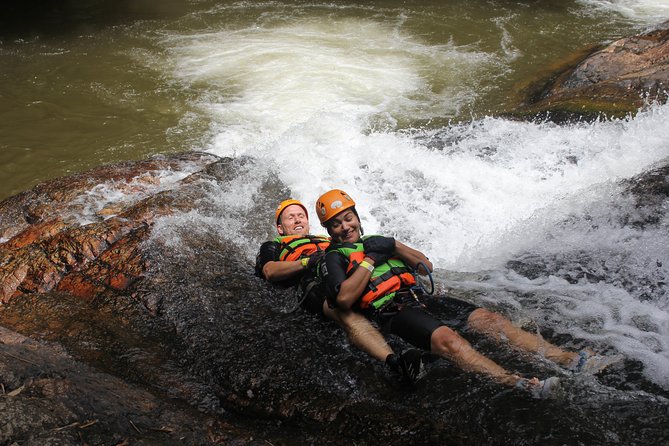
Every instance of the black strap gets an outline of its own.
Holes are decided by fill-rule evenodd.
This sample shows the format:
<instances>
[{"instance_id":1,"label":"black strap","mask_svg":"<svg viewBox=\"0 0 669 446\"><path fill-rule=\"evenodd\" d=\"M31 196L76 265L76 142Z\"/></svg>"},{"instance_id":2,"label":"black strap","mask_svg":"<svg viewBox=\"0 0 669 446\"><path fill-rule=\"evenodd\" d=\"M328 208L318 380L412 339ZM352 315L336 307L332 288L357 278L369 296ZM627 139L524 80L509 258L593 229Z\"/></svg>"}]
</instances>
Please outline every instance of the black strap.
<instances>
[{"instance_id":1,"label":"black strap","mask_svg":"<svg viewBox=\"0 0 669 446\"><path fill-rule=\"evenodd\" d=\"M314 287L320 284L320 281L316 278L308 278L304 277L300 286L296 287L295 298L296 296L296 304L287 312L290 313L295 312L303 303L306 299L309 294ZM306 286L302 286L302 283L306 283ZM303 290L301 296L300 294L300 290Z\"/></svg>"},{"instance_id":2,"label":"black strap","mask_svg":"<svg viewBox=\"0 0 669 446\"><path fill-rule=\"evenodd\" d=\"M399 276L404 273L410 271L409 268L403 267L391 267L391 269L387 271L383 274L369 281L368 288L373 291L376 291L378 285L388 280L394 276Z\"/></svg>"}]
</instances>

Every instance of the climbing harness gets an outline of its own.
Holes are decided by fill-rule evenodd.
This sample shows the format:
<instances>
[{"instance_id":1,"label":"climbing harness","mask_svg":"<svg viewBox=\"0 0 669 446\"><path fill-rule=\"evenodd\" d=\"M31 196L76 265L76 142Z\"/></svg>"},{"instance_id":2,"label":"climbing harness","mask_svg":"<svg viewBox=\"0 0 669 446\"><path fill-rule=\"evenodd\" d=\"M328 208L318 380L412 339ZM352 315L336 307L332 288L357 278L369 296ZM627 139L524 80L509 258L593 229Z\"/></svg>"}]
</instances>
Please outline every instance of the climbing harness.
<instances>
[{"instance_id":1,"label":"climbing harness","mask_svg":"<svg viewBox=\"0 0 669 446\"><path fill-rule=\"evenodd\" d=\"M274 242L279 244L280 248L278 257L279 261L296 261L316 255L324 253L330 244L330 237L322 236L298 235L276 237ZM285 313L291 313L296 311L304 302L315 286L320 285L320 278L315 276L318 265L314 271L306 271L295 291L295 304Z\"/></svg>"},{"instance_id":2,"label":"climbing harness","mask_svg":"<svg viewBox=\"0 0 669 446\"><path fill-rule=\"evenodd\" d=\"M299 285L295 289L294 297L295 301L294 305L290 309L286 311L287 314L295 312L299 308L300 308L307 298L312 292L318 292L321 284L321 278L309 275L302 278ZM323 292L322 288L320 291Z\"/></svg>"},{"instance_id":3,"label":"climbing harness","mask_svg":"<svg viewBox=\"0 0 669 446\"><path fill-rule=\"evenodd\" d=\"M435 289L434 280L430 271L425 263L419 262L412 271L400 259L391 259L380 266L381 274L373 274L366 291L361 298L361 306L363 310L367 308L380 310L392 302L409 298L415 302L420 303L418 296L423 295L432 295ZM302 279L295 292L295 303L286 313L292 313L299 309L312 292L325 292L322 288L322 279L319 274L307 274ZM340 246L334 245L327 250L336 250L349 258L350 262L346 275L350 275L364 255L361 244L344 244ZM427 274L427 278L419 274L421 267ZM379 299L374 298L379 295L384 296ZM402 291L402 286L409 286Z\"/></svg>"}]
</instances>

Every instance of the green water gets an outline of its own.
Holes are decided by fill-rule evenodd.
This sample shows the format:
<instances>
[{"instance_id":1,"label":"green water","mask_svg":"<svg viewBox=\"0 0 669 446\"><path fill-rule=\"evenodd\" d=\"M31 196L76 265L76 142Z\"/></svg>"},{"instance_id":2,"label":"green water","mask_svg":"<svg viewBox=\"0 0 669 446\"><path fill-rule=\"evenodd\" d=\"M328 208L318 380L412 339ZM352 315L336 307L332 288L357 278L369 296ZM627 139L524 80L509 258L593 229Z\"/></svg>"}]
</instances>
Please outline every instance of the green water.
<instances>
[{"instance_id":1,"label":"green water","mask_svg":"<svg viewBox=\"0 0 669 446\"><path fill-rule=\"evenodd\" d=\"M440 69L422 72L429 89L439 91L466 85L478 94L464 98L457 108L444 107L442 123L452 119L465 119L512 107L517 85L541 72L551 64L588 45L609 41L638 31L642 27L613 13L595 12L574 1L445 1L307 2L255 2L179 1L155 2L143 1L34 2L6 7L0 22L0 199L16 194L42 181L117 160L138 159L152 154L205 148L214 135L211 114L203 112L200 102L205 88L196 82L188 83L175 78L165 39L174 36L203 34L224 30L248 29L288 25L299 28L301 23L339 23L343 20L379 23L431 48L452 45L492 59L474 78L458 79ZM396 123L400 128L425 123L419 115Z\"/></svg>"}]
</instances>

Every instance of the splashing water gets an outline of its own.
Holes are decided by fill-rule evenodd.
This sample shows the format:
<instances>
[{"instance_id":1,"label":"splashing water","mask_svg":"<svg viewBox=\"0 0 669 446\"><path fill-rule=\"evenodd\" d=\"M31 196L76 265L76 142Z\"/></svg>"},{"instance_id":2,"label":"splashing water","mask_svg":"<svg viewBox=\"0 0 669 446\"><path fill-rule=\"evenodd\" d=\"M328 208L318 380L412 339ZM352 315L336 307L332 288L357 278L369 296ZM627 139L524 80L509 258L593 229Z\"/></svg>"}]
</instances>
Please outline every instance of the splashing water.
<instances>
[{"instance_id":1,"label":"splashing water","mask_svg":"<svg viewBox=\"0 0 669 446\"><path fill-rule=\"evenodd\" d=\"M669 19L669 5L666 1L660 0L579 0L579 2L598 11L613 12L636 21L644 23L652 24Z\"/></svg>"},{"instance_id":2,"label":"splashing water","mask_svg":"<svg viewBox=\"0 0 669 446\"><path fill-rule=\"evenodd\" d=\"M355 21L318 26L312 22L293 28L247 29L168 39L176 61L174 73L192 83L203 82L222 91L213 103L210 90L201 105L213 116L215 136L209 150L221 156L250 155L272 166L298 199L311 204L319 194L334 186L348 191L357 200L367 232L390 232L421 247L446 268L477 269L488 266L482 259L508 256L508 240L520 224L548 205L555 209L549 219L560 220L570 211L570 203L562 210L556 203L586 192L593 186L634 175L667 156L666 107L656 107L632 120L561 126L545 123L520 123L491 118L434 130L396 131L394 123L416 117L435 117L444 111L444 104L456 104L476 95L476 86L467 80L478 72L500 64L493 55L472 52L464 48L422 45L380 24ZM449 89L433 92L424 72L437 73L448 67L457 83Z\"/></svg>"}]
</instances>

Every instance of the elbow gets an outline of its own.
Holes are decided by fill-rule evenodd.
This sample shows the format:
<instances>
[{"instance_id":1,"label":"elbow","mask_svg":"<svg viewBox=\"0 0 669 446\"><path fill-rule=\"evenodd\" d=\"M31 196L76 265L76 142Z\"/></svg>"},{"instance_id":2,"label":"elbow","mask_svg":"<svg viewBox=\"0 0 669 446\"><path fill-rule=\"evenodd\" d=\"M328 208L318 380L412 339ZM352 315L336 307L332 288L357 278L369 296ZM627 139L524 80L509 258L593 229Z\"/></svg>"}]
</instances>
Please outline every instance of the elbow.
<instances>
[{"instance_id":1,"label":"elbow","mask_svg":"<svg viewBox=\"0 0 669 446\"><path fill-rule=\"evenodd\" d=\"M433 266L432 262L430 262L427 258L425 263L430 273L434 272L433 271Z\"/></svg>"},{"instance_id":2,"label":"elbow","mask_svg":"<svg viewBox=\"0 0 669 446\"><path fill-rule=\"evenodd\" d=\"M274 273L273 269L266 264L263 268L262 271L263 276L265 280L271 283L275 283L278 279Z\"/></svg>"},{"instance_id":3,"label":"elbow","mask_svg":"<svg viewBox=\"0 0 669 446\"><path fill-rule=\"evenodd\" d=\"M345 296L338 296L336 300L336 306L338 309L346 311L351 310L353 303L350 299L345 298Z\"/></svg>"},{"instance_id":4,"label":"elbow","mask_svg":"<svg viewBox=\"0 0 669 446\"><path fill-rule=\"evenodd\" d=\"M422 275L426 275L433 272L433 264L427 258L422 260L415 266L415 268L418 274Z\"/></svg>"}]
</instances>

